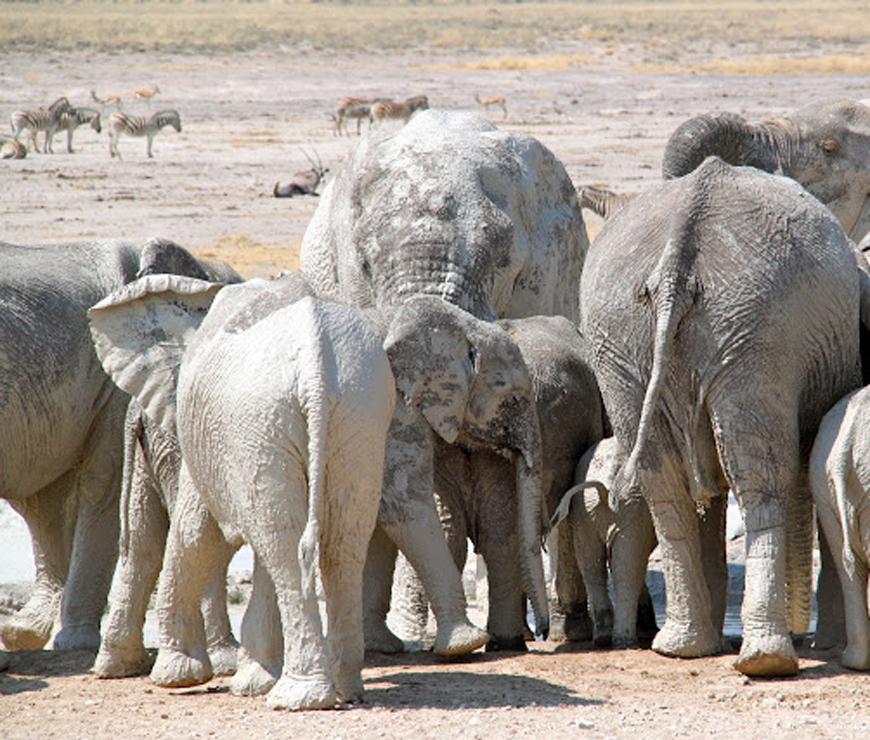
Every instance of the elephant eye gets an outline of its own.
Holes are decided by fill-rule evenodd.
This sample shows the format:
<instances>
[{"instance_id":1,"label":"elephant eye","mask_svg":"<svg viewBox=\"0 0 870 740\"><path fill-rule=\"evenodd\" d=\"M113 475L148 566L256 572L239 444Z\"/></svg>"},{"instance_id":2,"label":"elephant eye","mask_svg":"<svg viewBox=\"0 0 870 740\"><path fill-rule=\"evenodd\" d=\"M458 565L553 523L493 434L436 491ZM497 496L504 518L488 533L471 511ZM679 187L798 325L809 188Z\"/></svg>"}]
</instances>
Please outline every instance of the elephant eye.
<instances>
[{"instance_id":1,"label":"elephant eye","mask_svg":"<svg viewBox=\"0 0 870 740\"><path fill-rule=\"evenodd\" d=\"M475 365L476 355L476 350L474 346L470 345L468 349L468 357L469 363L473 366Z\"/></svg>"},{"instance_id":2,"label":"elephant eye","mask_svg":"<svg viewBox=\"0 0 870 740\"><path fill-rule=\"evenodd\" d=\"M827 153L831 154L836 152L840 149L839 144L835 139L829 138L825 138L820 141L820 148Z\"/></svg>"}]
</instances>

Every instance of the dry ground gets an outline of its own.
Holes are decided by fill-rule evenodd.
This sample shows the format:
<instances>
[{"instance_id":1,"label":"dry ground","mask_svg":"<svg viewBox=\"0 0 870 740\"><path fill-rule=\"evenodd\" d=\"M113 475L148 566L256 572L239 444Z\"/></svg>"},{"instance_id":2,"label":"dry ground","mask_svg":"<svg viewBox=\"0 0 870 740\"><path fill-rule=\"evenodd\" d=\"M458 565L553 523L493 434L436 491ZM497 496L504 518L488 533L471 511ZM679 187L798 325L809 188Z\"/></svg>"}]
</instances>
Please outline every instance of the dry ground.
<instances>
[{"instance_id":1,"label":"dry ground","mask_svg":"<svg viewBox=\"0 0 870 740\"><path fill-rule=\"evenodd\" d=\"M274 182L308 166L304 152L317 156L335 173L356 137L334 137L329 116L336 99L346 94L404 97L425 92L436 108L475 109L474 95L506 97L509 113L489 112L496 125L536 136L558 155L576 184L599 183L628 193L657 180L663 145L669 133L685 118L701 112L734 111L756 119L782 113L824 96L870 97L860 4L843 3L816 35L772 2L724 2L720 27L738 30L728 35L700 22L694 34L684 3L654 3L655 16L626 13L644 4L617 3L611 17L599 6L586 25L569 34L560 23L528 40L509 5L474 11L481 17L476 43L449 41L476 29L444 25L439 43L430 24L413 27L413 16L401 15L393 30L419 42L411 47L369 43L366 50L313 31L300 40L289 29L284 47L264 35L235 48L223 38L184 51L182 42L150 43L145 13L137 42L123 44L123 25L112 26L99 48L68 41L47 45L29 25L47 5L2 5L5 17L18 23L18 36L4 46L0 68L0 119L18 108L45 105L64 93L77 105L89 105L91 88L101 95L160 85L151 110L174 108L182 113L183 132L165 131L155 140L153 160L147 160L143 140L121 139L122 162L109 158L107 135L80 129L74 154L66 154L64 136L56 139L54 155L30 154L25 160L0 162L0 239L22 243L100 238L170 236L202 256L226 259L250 278L297 266L300 239L317 203L315 198L276 200L270 196ZM216 736L403 737L508 737L516 735L621 736L866 737L870 729L869 676L842 671L834 654L815 654L804 647L801 675L791 680L747 681L731 668L732 655L693 661L668 660L644 651L608 653L540 643L528 655L488 656L446 662L425 653L396 658L369 656L365 673L367 704L340 712L285 715L267 711L262 700L232 697L223 680L197 691L171 692L152 687L146 678L101 683L88 674L90 654L14 653L9 671L0 677L0 726L4 737ZM265 6L260 2L249 15L231 3L249 32ZM373 17L359 17L356 29L377 38ZM89 4L86 12L117 12L116 5ZM672 24L660 10L670 6L683 9ZM126 109L148 114L147 105L127 99ZM782 34L761 34L752 22L757 17L762 28L781 28ZM62 6L70 23L83 18L72 6ZM820 21L810 4L801 5L808 19ZM632 33L619 34L619 17ZM160 4L158 18L174 7ZM511 47L509 30L521 40Z\"/></svg>"}]
</instances>

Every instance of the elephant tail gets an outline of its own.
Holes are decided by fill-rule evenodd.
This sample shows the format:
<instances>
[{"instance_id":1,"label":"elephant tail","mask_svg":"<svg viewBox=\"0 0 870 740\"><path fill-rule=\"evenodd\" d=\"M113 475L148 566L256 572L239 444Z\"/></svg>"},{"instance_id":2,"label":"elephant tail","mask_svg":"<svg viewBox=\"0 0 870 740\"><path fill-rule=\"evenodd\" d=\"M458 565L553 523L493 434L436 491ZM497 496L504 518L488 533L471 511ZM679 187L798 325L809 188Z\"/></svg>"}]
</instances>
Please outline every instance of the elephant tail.
<instances>
[{"instance_id":1,"label":"elephant tail","mask_svg":"<svg viewBox=\"0 0 870 740\"><path fill-rule=\"evenodd\" d=\"M608 498L608 490L602 482L594 480L587 480L573 486L564 494L553 515L550 521L550 528L556 527L568 516L573 498L577 494L589 488L594 488L598 491L599 497L599 502L607 502Z\"/></svg>"},{"instance_id":2,"label":"elephant tail","mask_svg":"<svg viewBox=\"0 0 870 740\"><path fill-rule=\"evenodd\" d=\"M126 558L129 552L131 535L130 514L132 503L132 493L134 474L134 468L136 464L137 450L141 448L144 429L141 408L136 413L132 413L133 404L138 408L138 403L133 399L125 421L122 478L120 501L120 528L119 553L122 558Z\"/></svg>"},{"instance_id":3,"label":"elephant tail","mask_svg":"<svg viewBox=\"0 0 870 740\"><path fill-rule=\"evenodd\" d=\"M334 392L324 368L322 352L325 333L320 325L318 310L312 299L306 298L314 315L312 325L317 326L311 352L314 367L313 386L307 395L308 457L308 515L307 522L299 543L298 555L300 566L302 593L305 598L316 598L316 579L320 558L320 535L325 513L325 497L329 399Z\"/></svg>"},{"instance_id":4,"label":"elephant tail","mask_svg":"<svg viewBox=\"0 0 870 740\"><path fill-rule=\"evenodd\" d=\"M644 294L640 297L651 302L655 319L652 365L639 420L634 444L624 469L624 480L630 483L636 479L638 462L652 430L652 423L667 376L675 337L680 323L694 304L697 286L690 274L690 270L697 252L691 233L691 218L689 216L676 236L669 239L655 268L644 285Z\"/></svg>"}]
</instances>

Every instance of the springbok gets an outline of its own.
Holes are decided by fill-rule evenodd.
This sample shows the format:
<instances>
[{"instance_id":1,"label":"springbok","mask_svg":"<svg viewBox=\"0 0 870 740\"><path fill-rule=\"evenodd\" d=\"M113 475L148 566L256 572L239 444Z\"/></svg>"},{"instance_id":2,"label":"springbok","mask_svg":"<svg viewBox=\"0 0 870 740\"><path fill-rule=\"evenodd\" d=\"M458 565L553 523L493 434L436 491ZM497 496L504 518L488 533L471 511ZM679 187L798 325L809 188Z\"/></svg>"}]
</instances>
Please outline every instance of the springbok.
<instances>
[{"instance_id":1,"label":"springbok","mask_svg":"<svg viewBox=\"0 0 870 740\"><path fill-rule=\"evenodd\" d=\"M493 97L480 98L478 94L475 94L475 98L476 102L483 106L487 114L490 106L497 106L501 108L503 112L503 117L507 118L507 110L505 98L501 96Z\"/></svg>"},{"instance_id":2,"label":"springbok","mask_svg":"<svg viewBox=\"0 0 870 740\"><path fill-rule=\"evenodd\" d=\"M136 100L145 100L150 108L151 104L151 100L153 97L161 92L158 86L155 84L152 89L143 88L139 88L126 94Z\"/></svg>"},{"instance_id":3,"label":"springbok","mask_svg":"<svg viewBox=\"0 0 870 740\"><path fill-rule=\"evenodd\" d=\"M114 104L118 110L122 107L121 95L110 94L103 96L98 96L95 90L91 89L91 96L93 101L99 104L103 108L110 104Z\"/></svg>"}]
</instances>

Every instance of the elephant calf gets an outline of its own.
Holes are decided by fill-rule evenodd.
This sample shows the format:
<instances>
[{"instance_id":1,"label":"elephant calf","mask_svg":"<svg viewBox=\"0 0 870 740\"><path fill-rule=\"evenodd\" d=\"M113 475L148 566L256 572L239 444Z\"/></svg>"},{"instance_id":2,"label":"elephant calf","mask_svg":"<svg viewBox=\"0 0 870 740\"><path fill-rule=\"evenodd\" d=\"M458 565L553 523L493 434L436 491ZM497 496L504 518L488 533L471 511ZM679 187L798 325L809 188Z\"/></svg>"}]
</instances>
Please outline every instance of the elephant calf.
<instances>
[{"instance_id":1,"label":"elephant calf","mask_svg":"<svg viewBox=\"0 0 870 740\"><path fill-rule=\"evenodd\" d=\"M842 657L843 666L858 670L870 670L870 620L868 616L867 588L870 563L870 387L849 394L836 404L822 420L810 457L810 480L819 520L837 568L842 586L845 611L847 645Z\"/></svg>"},{"instance_id":2,"label":"elephant calf","mask_svg":"<svg viewBox=\"0 0 870 740\"><path fill-rule=\"evenodd\" d=\"M393 412L395 385L381 341L352 309L306 297L292 303L282 291L283 282L231 285L215 296L216 288L199 281L149 278L107 298L90 312L104 315L104 332L95 343L102 360L119 352L113 377L148 410L156 387L176 392L177 428L183 458L175 515L171 524L158 595L160 650L150 678L160 686L184 686L202 683L212 676L199 607L210 568L223 536L244 538L255 553L254 590L242 625L240 665L232 686L235 693L259 693L271 687L267 700L269 707L295 710L333 707L337 700L359 701L363 690L362 575L368 543L374 530L382 484L386 434ZM329 629L323 630L316 590L318 573L325 597Z\"/></svg>"},{"instance_id":3,"label":"elephant calf","mask_svg":"<svg viewBox=\"0 0 870 740\"><path fill-rule=\"evenodd\" d=\"M657 543L653 522L647 505L639 491L624 491L614 487L619 468L627 457L620 453L617 439L610 437L599 442L584 454L577 466L574 486L566 493L557 513L561 517L569 516L572 527L574 551L586 588L593 624L593 641L598 647L614 646L619 648L636 647L639 639L651 642L657 631L652 600L644 581L649 557ZM612 604L608 590L608 564L612 573L616 605Z\"/></svg>"}]
</instances>

